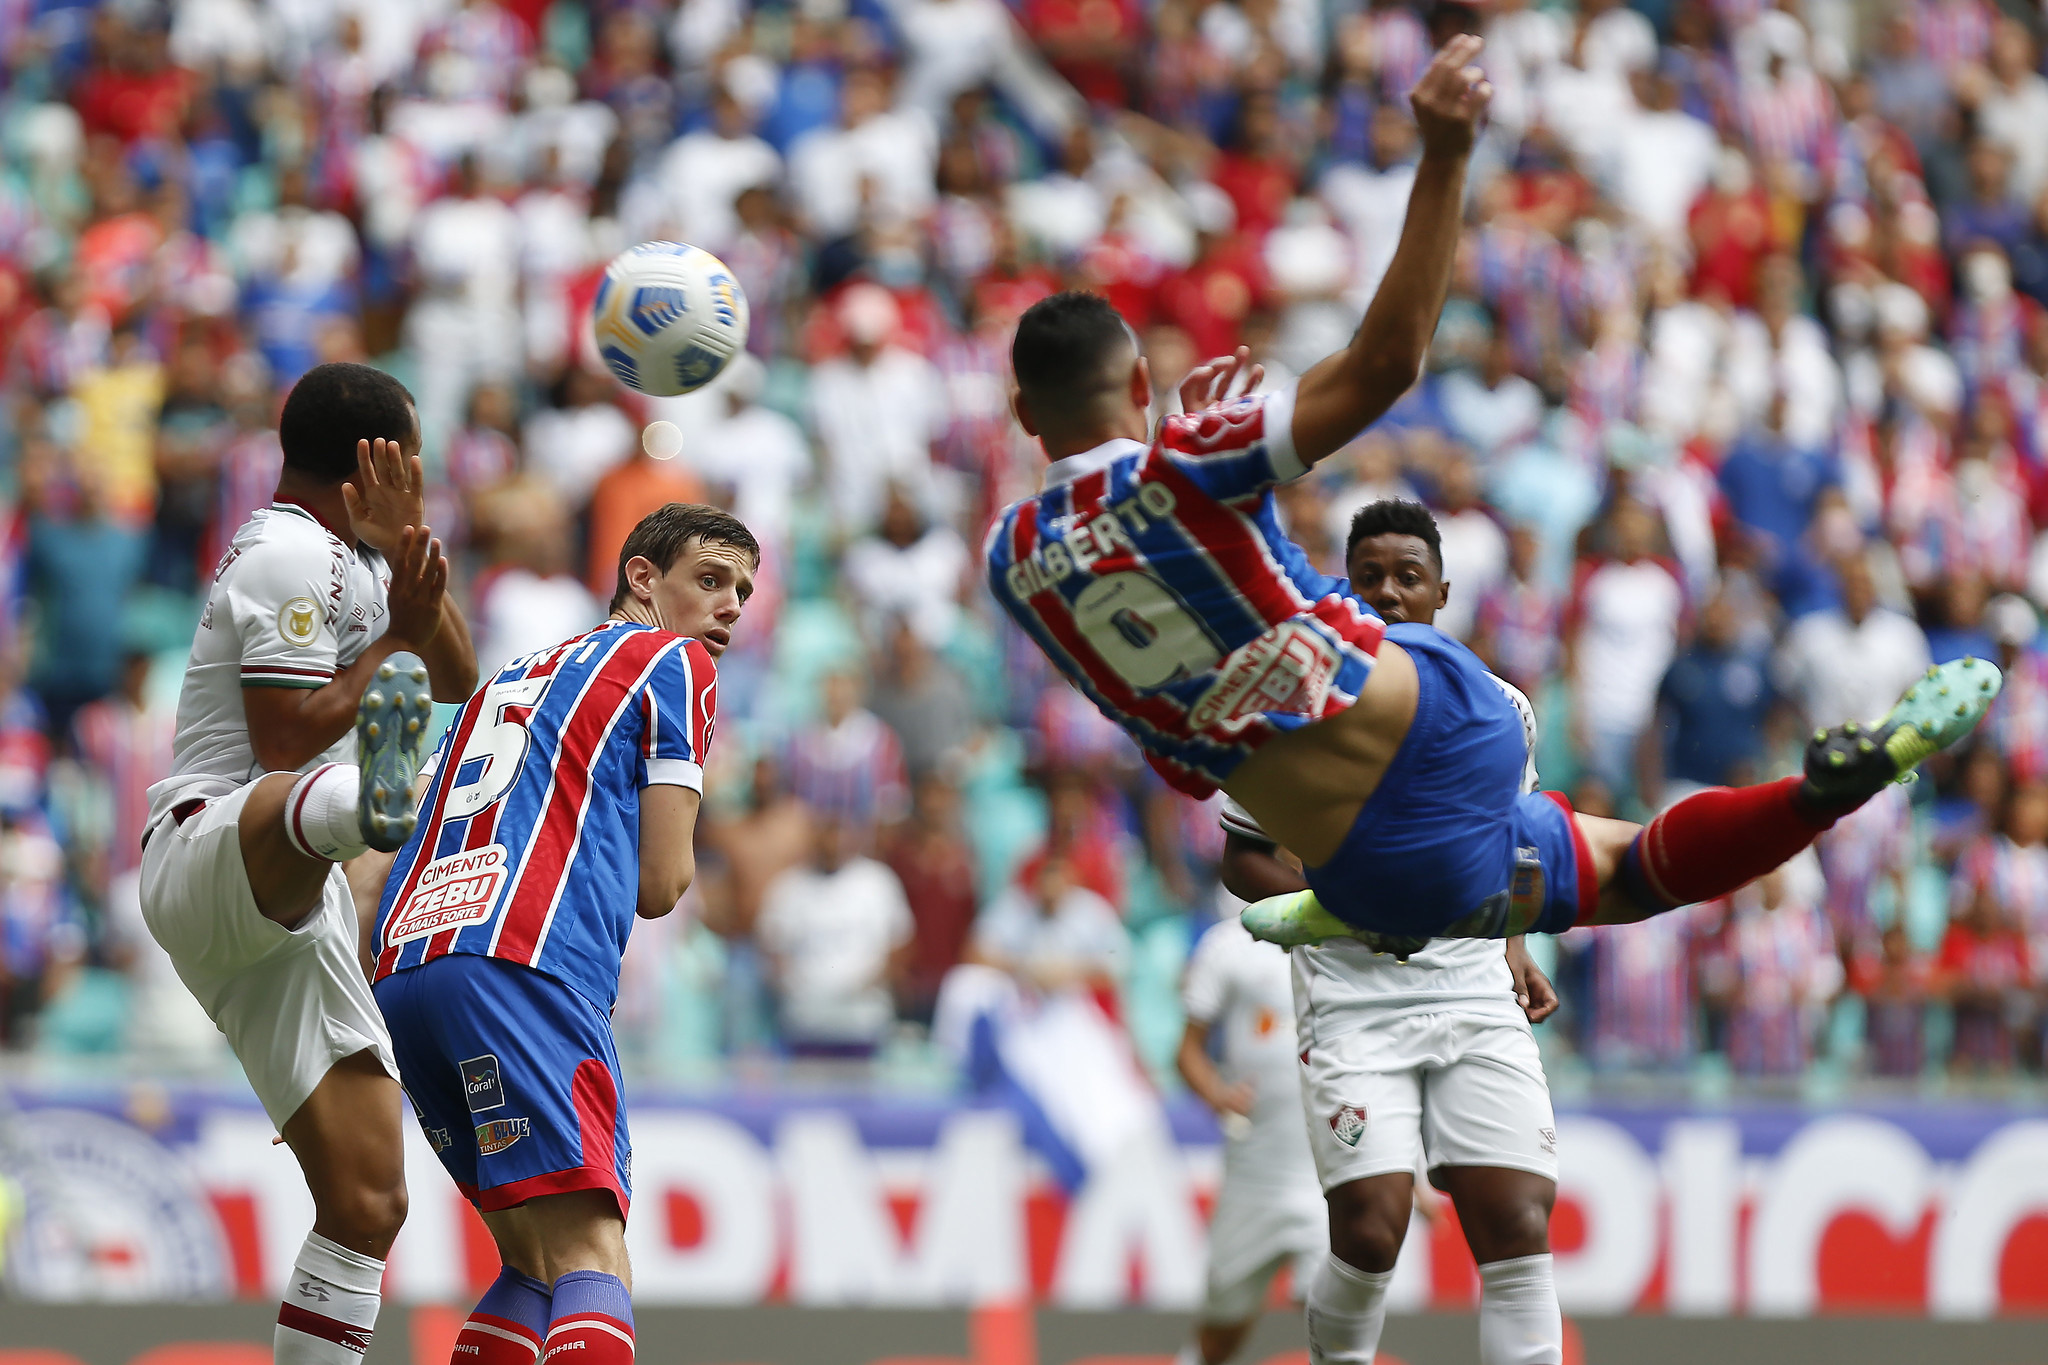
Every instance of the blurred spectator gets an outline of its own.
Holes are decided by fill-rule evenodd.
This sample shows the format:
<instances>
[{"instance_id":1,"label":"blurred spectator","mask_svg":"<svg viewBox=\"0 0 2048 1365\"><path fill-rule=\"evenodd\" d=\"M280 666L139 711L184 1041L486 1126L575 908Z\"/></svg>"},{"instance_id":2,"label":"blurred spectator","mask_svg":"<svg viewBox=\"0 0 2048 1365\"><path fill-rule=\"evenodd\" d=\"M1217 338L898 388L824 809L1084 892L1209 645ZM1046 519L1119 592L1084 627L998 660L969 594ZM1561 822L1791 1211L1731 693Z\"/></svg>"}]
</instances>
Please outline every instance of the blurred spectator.
<instances>
[{"instance_id":1,"label":"blurred spectator","mask_svg":"<svg viewBox=\"0 0 2048 1365\"><path fill-rule=\"evenodd\" d=\"M932 118L921 109L892 107L888 77L879 68L864 66L848 71L842 81L837 125L811 131L790 149L789 179L798 213L813 234L826 241L848 235L864 224L889 219L916 218L933 203L937 140Z\"/></svg>"},{"instance_id":2,"label":"blurred spectator","mask_svg":"<svg viewBox=\"0 0 2048 1365\"><path fill-rule=\"evenodd\" d=\"M471 588L476 613L473 624L480 675L489 678L515 658L542 650L589 630L603 620L616 579L616 550L600 597L570 571L571 530L565 510L548 488L527 479L498 486L480 505L484 533L493 555Z\"/></svg>"},{"instance_id":3,"label":"blurred spectator","mask_svg":"<svg viewBox=\"0 0 2048 1365\"><path fill-rule=\"evenodd\" d=\"M1636 746L1654 711L1659 684L1674 655L1684 606L1684 589L1675 568L1657 554L1658 529L1652 513L1640 503L1626 497L1610 507L1598 548L1581 562L1565 627L1578 708L1574 723L1583 740L1587 768L1617 794L1633 789Z\"/></svg>"},{"instance_id":4,"label":"blurred spectator","mask_svg":"<svg viewBox=\"0 0 2048 1365\"><path fill-rule=\"evenodd\" d=\"M963 959L977 913L976 870L973 853L960 828L960 791L943 772L932 771L914 783L911 816L887 841L884 859L903 885L914 926L910 950L895 981L898 1016L929 1025L945 975Z\"/></svg>"},{"instance_id":5,"label":"blurred spectator","mask_svg":"<svg viewBox=\"0 0 2048 1365\"><path fill-rule=\"evenodd\" d=\"M1662 806L1670 797L1697 787L1747 785L1762 779L1766 720L1776 700L1769 679L1769 658L1761 651L1744 647L1739 637L1734 606L1725 594L1717 593L1701 610L1694 640L1673 662L1658 687L1656 742L1644 747L1645 774L1641 787L1646 804Z\"/></svg>"},{"instance_id":6,"label":"blurred spectator","mask_svg":"<svg viewBox=\"0 0 2048 1365\"><path fill-rule=\"evenodd\" d=\"M586 507L599 481L618 464L634 458L640 439L634 423L618 405L614 380L573 363L557 379L551 405L530 416L522 437L529 468L549 480L573 510Z\"/></svg>"},{"instance_id":7,"label":"blurred spectator","mask_svg":"<svg viewBox=\"0 0 2048 1365\"><path fill-rule=\"evenodd\" d=\"M1843 717L1877 718L1888 711L1901 692L1932 663L1924 632L1913 620L1877 603L1876 588L1866 554L1857 553L1839 560L1840 606L1811 613L1792 625L1778 657L1779 685L1799 706L1803 729L1839 723Z\"/></svg>"},{"instance_id":8,"label":"blurred spectator","mask_svg":"<svg viewBox=\"0 0 2048 1365\"><path fill-rule=\"evenodd\" d=\"M900 308L887 291L872 284L857 284L845 291L835 312L850 345L846 356L819 363L811 372L809 399L810 420L823 452L829 500L836 524L849 534L860 534L877 524L890 484L901 485L912 497L929 498L933 491L932 448L943 432L947 404L940 375L927 359L893 341L902 321Z\"/></svg>"},{"instance_id":9,"label":"blurred spectator","mask_svg":"<svg viewBox=\"0 0 2048 1365\"><path fill-rule=\"evenodd\" d=\"M1797 1077L1808 1067L1826 1006L1843 984L1843 969L1821 904L1822 878L1817 859L1805 854L1732 896L1727 912L1725 952L1733 971L1726 983L1727 1053L1737 1075Z\"/></svg>"},{"instance_id":10,"label":"blurred spectator","mask_svg":"<svg viewBox=\"0 0 2048 1365\"><path fill-rule=\"evenodd\" d=\"M820 718L798 735L788 749L787 763L792 791L815 810L848 822L863 834L901 819L909 808L902 748L891 729L861 704L862 682L855 672L839 668L822 679Z\"/></svg>"},{"instance_id":11,"label":"blurred spectator","mask_svg":"<svg viewBox=\"0 0 2048 1365\"><path fill-rule=\"evenodd\" d=\"M1033 873L988 904L975 922L970 959L1008 974L1028 991L1044 996L1079 990L1104 997L1115 990L1129 953L1126 934L1114 908L1107 900L1080 884L1072 863L1056 853L1039 861Z\"/></svg>"},{"instance_id":12,"label":"blurred spectator","mask_svg":"<svg viewBox=\"0 0 2048 1365\"><path fill-rule=\"evenodd\" d=\"M617 581L619 554L633 528L648 514L672 502L702 503L706 494L690 467L672 449L659 457L648 448L649 438L643 435L627 458L607 470L593 488L588 513L588 553L587 581L592 591L608 601Z\"/></svg>"},{"instance_id":13,"label":"blurred spectator","mask_svg":"<svg viewBox=\"0 0 2048 1365\"><path fill-rule=\"evenodd\" d=\"M1471 644L1490 669L1530 696L1538 696L1554 669L1558 655L1562 604L1558 595L1539 581L1539 546L1535 530L1525 524L1514 526L1508 538L1507 572L1501 581L1479 599Z\"/></svg>"},{"instance_id":14,"label":"blurred spectator","mask_svg":"<svg viewBox=\"0 0 2048 1365\"><path fill-rule=\"evenodd\" d=\"M187 595L196 591L203 568L201 560L218 493L221 456L232 432L230 415L221 401L212 348L195 334L182 340L174 353L166 394L156 416L153 462L157 495L147 568L149 582Z\"/></svg>"},{"instance_id":15,"label":"blurred spectator","mask_svg":"<svg viewBox=\"0 0 2048 1365\"><path fill-rule=\"evenodd\" d=\"M60 491L50 489L30 505L25 576L38 627L31 680L57 733L65 733L74 712L85 703L106 695L117 683L121 664L120 623L128 592L140 576L145 550L143 534L110 518L103 473L87 463L74 462L68 507L54 506Z\"/></svg>"},{"instance_id":16,"label":"blurred spectator","mask_svg":"<svg viewBox=\"0 0 2048 1365\"><path fill-rule=\"evenodd\" d=\"M857 853L860 832L842 813L827 810L815 817L808 861L780 874L765 890L755 933L769 959L784 1039L796 1055L861 1057L871 1054L887 1036L895 1015L888 984L899 975L916 927L901 881L888 866Z\"/></svg>"},{"instance_id":17,"label":"blurred spectator","mask_svg":"<svg viewBox=\"0 0 2048 1365\"><path fill-rule=\"evenodd\" d=\"M1462 451L1454 451L1438 472L1435 510L1442 543L1443 574L1446 582L1456 587L1436 618L1437 628L1459 640L1471 640L1479 605L1508 574L1509 540L1495 516L1482 504L1479 474L1472 460Z\"/></svg>"},{"instance_id":18,"label":"blurred spectator","mask_svg":"<svg viewBox=\"0 0 2048 1365\"><path fill-rule=\"evenodd\" d=\"M707 887L707 923L728 938L746 940L753 933L767 887L808 856L812 843L812 812L789 788L781 765L773 755L764 753L754 759L744 810L706 822L706 842L716 854L723 883L715 897Z\"/></svg>"},{"instance_id":19,"label":"blurred spectator","mask_svg":"<svg viewBox=\"0 0 2048 1365\"><path fill-rule=\"evenodd\" d=\"M2002 917L1996 897L1988 886L1979 884L1962 904L1949 926L1940 951L1941 981L1954 1015L1954 1041L1950 1059L1951 1070L1959 1074L2000 1075L2010 1071L2014 1062L2016 1032L2030 1020L2033 1009L2029 991L2034 977L2027 942L2021 932Z\"/></svg>"},{"instance_id":20,"label":"blurred spectator","mask_svg":"<svg viewBox=\"0 0 2048 1365\"><path fill-rule=\"evenodd\" d=\"M876 533L857 540L848 548L844 561L845 579L869 640L883 641L893 620L906 624L931 648L941 647L953 636L960 613L959 600L969 577L970 553L959 535L950 526L928 520L907 488L893 482L888 487Z\"/></svg>"},{"instance_id":21,"label":"blurred spectator","mask_svg":"<svg viewBox=\"0 0 2048 1365\"><path fill-rule=\"evenodd\" d=\"M935 652L906 618L885 622L882 633L885 644L884 665L878 674L873 709L896 735L908 776L913 783L950 764L963 760L975 732L975 707L965 679L951 662Z\"/></svg>"},{"instance_id":22,"label":"blurred spectator","mask_svg":"<svg viewBox=\"0 0 2048 1365\"><path fill-rule=\"evenodd\" d=\"M1543 395L1536 385L1516 372L1512 342L1495 315L1488 315L1490 328L1476 367L1451 371L1440 383L1439 400L1452 431L1475 449L1485 464L1508 448L1535 435L1544 413Z\"/></svg>"},{"instance_id":23,"label":"blurred spectator","mask_svg":"<svg viewBox=\"0 0 2048 1365\"><path fill-rule=\"evenodd\" d=\"M765 548L787 546L797 496L811 480L812 457L802 428L787 415L759 403L767 373L751 353L736 357L718 383L725 409L722 417L700 434L690 455L696 473L708 486L708 490L745 523Z\"/></svg>"},{"instance_id":24,"label":"blurred spectator","mask_svg":"<svg viewBox=\"0 0 2048 1365\"><path fill-rule=\"evenodd\" d=\"M1851 985L1864 998L1866 1014L1865 1031L1868 1047L1868 1068L1874 1076L1900 1079L1918 1077L1925 1067L1927 1006L1938 991L1934 963L1915 950L1903 926L1894 924L1885 930L1881 940L1881 954L1874 962L1862 958Z\"/></svg>"}]
</instances>

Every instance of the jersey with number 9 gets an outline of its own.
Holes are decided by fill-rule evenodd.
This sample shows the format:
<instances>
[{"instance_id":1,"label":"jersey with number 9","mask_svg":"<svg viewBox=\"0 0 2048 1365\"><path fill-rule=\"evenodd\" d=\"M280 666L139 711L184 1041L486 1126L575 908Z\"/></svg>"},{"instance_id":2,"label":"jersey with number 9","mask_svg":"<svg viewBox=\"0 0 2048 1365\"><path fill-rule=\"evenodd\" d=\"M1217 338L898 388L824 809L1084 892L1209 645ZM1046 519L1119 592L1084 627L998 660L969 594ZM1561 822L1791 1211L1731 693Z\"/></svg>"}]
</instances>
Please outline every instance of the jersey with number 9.
<instances>
[{"instance_id":1,"label":"jersey with number 9","mask_svg":"<svg viewBox=\"0 0 2048 1365\"><path fill-rule=\"evenodd\" d=\"M499 957L542 970L608 1011L616 998L619 966L638 900L639 791L651 785L679 785L701 792L704 755L715 724L715 663L701 643L637 624L613 621L552 648L514 660L485 683L458 712L430 763L418 830L398 855L385 887L377 921L375 979L452 952Z\"/></svg>"}]
</instances>

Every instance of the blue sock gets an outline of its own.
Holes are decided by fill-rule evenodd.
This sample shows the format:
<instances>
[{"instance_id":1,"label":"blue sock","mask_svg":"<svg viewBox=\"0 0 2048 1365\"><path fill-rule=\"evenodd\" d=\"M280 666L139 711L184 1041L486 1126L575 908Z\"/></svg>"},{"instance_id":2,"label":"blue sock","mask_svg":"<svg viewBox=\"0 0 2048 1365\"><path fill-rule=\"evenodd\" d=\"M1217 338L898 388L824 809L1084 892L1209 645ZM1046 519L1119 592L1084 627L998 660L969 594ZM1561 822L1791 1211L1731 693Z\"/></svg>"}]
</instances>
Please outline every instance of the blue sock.
<instances>
[{"instance_id":1,"label":"blue sock","mask_svg":"<svg viewBox=\"0 0 2048 1365\"><path fill-rule=\"evenodd\" d=\"M553 1286L552 1305L552 1321L556 1322L593 1313L605 1315L630 1327L633 1322L630 1296L623 1282L618 1278L600 1271L588 1270L571 1272L560 1277Z\"/></svg>"},{"instance_id":2,"label":"blue sock","mask_svg":"<svg viewBox=\"0 0 2048 1365\"><path fill-rule=\"evenodd\" d=\"M527 1275L509 1266L504 1266L497 1277L478 1302L474 1311L517 1323L533 1331L536 1336L544 1338L552 1316L550 1287L543 1281Z\"/></svg>"}]
</instances>

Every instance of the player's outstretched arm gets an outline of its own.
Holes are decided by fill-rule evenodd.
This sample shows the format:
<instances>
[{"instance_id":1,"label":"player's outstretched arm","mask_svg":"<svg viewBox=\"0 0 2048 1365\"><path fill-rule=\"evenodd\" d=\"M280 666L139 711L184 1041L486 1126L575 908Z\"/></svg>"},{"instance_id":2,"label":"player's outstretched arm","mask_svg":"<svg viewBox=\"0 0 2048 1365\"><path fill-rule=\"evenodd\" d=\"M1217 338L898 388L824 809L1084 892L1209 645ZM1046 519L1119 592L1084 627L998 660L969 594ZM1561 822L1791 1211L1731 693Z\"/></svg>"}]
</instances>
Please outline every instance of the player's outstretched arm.
<instances>
[{"instance_id":1,"label":"player's outstretched arm","mask_svg":"<svg viewBox=\"0 0 2048 1365\"><path fill-rule=\"evenodd\" d=\"M449 566L429 527L403 527L391 559L392 579L388 598L389 626L356 660L321 687L310 690L270 686L244 686L242 693L252 748L258 763L267 771L294 771L331 747L353 728L358 705L380 665L393 653L405 650L421 653L440 627Z\"/></svg>"},{"instance_id":2,"label":"player's outstretched arm","mask_svg":"<svg viewBox=\"0 0 2048 1365\"><path fill-rule=\"evenodd\" d=\"M1291 428L1298 458L1311 465L1344 446L1388 410L1416 380L1446 298L1457 247L1467 161L1493 89L1473 62L1483 45L1477 36L1459 35L1440 50L1410 96L1424 148L1412 189L1402 233L1389 268L1349 347L1316 364L1300 380Z\"/></svg>"},{"instance_id":3,"label":"player's outstretched arm","mask_svg":"<svg viewBox=\"0 0 2048 1365\"><path fill-rule=\"evenodd\" d=\"M424 474L419 456L405 457L398 442L381 439L359 440L357 477L343 484L343 495L356 536L392 560L404 529L424 523ZM478 686L478 667L469 628L454 595L443 595L436 629L412 646L427 666L432 694L436 701L455 703L466 701Z\"/></svg>"},{"instance_id":4,"label":"player's outstretched arm","mask_svg":"<svg viewBox=\"0 0 2048 1365\"><path fill-rule=\"evenodd\" d=\"M640 918L656 918L669 914L687 891L694 877L694 830L701 803L700 793L678 785L653 785L640 791L639 881L636 912Z\"/></svg>"}]
</instances>

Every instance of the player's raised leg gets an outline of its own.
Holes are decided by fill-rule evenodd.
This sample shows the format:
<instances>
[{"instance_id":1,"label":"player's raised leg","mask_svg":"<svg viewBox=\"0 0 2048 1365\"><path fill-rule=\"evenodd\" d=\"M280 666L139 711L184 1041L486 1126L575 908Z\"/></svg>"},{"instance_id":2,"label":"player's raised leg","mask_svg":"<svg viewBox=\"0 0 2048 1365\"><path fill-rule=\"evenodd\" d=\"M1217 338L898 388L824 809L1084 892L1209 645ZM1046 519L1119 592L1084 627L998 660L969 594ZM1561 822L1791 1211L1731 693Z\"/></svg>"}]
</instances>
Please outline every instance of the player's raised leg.
<instances>
[{"instance_id":1,"label":"player's raised leg","mask_svg":"<svg viewBox=\"0 0 2048 1365\"><path fill-rule=\"evenodd\" d=\"M1894 782L1906 780L1927 757L1964 739L1984 716L2003 685L1998 668L1986 661L1967 658L1932 667L1880 721L1847 723L1816 732L1806 749L1803 774L1749 787L1708 789L1685 798L1644 825L1567 813L1556 797L1524 797L1515 832L1543 849L1537 895L1507 895L1433 933L1440 937L1504 937L1525 932L1563 932L1577 925L1628 924L1686 905L1722 897L1789 860L1842 818ZM1313 891L1263 899L1244 910L1243 923L1255 937L1291 948L1360 932L1326 908Z\"/></svg>"}]
</instances>

